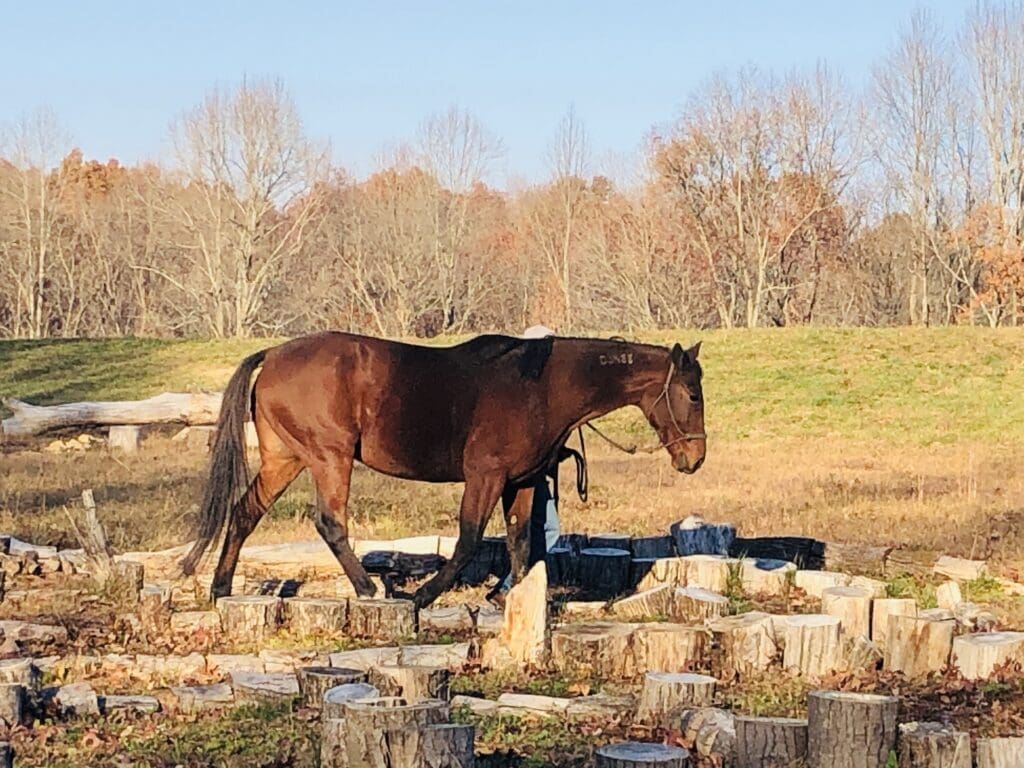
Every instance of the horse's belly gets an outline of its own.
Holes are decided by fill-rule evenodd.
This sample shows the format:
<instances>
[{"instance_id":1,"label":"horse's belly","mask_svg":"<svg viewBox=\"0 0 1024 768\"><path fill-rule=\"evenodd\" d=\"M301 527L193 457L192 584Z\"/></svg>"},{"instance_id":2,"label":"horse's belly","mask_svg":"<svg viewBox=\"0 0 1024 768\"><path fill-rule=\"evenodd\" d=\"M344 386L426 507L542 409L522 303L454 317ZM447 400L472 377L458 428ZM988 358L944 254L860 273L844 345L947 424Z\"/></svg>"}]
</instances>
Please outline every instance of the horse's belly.
<instances>
[{"instance_id":1,"label":"horse's belly","mask_svg":"<svg viewBox=\"0 0 1024 768\"><path fill-rule=\"evenodd\" d=\"M460 482L464 480L461 466L453 466L446 456L439 456L431 452L422 453L409 451L400 446L379 446L372 440L365 440L360 442L357 458L366 466L383 474L404 479L432 482Z\"/></svg>"}]
</instances>

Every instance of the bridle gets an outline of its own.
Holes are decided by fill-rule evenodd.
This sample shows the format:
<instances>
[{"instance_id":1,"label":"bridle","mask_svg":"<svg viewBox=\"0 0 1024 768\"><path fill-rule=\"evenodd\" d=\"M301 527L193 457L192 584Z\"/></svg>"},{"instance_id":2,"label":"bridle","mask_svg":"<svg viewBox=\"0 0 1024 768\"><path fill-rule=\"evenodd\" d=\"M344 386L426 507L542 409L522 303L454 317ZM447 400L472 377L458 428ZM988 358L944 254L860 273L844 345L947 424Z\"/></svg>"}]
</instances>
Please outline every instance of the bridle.
<instances>
[{"instance_id":1,"label":"bridle","mask_svg":"<svg viewBox=\"0 0 1024 768\"><path fill-rule=\"evenodd\" d=\"M664 399L671 423L678 436L666 442L662 442L659 434L659 444L642 448L636 445L626 446L619 443L606 435L590 422L586 422L586 426L611 445L624 452L631 455L638 453L653 453L679 443L694 440L706 440L706 432L687 432L682 429L674 412L669 395L669 389L672 378L676 370L675 362L670 362L669 369L660 393L645 413L646 418L651 422L651 415L659 403ZM580 436L582 443L582 430Z\"/></svg>"}]
</instances>

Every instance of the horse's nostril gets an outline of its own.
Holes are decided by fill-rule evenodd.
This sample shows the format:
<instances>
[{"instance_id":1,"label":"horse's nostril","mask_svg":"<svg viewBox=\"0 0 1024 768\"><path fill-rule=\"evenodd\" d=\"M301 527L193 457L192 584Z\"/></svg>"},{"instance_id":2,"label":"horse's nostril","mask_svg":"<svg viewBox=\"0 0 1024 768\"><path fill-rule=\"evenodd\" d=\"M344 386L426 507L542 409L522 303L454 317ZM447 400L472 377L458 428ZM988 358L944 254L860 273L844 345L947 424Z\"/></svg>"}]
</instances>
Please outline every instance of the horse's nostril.
<instances>
[{"instance_id":1,"label":"horse's nostril","mask_svg":"<svg viewBox=\"0 0 1024 768\"><path fill-rule=\"evenodd\" d=\"M702 465L704 461L704 457L702 457L696 461L693 465L692 469L695 471L699 469Z\"/></svg>"}]
</instances>

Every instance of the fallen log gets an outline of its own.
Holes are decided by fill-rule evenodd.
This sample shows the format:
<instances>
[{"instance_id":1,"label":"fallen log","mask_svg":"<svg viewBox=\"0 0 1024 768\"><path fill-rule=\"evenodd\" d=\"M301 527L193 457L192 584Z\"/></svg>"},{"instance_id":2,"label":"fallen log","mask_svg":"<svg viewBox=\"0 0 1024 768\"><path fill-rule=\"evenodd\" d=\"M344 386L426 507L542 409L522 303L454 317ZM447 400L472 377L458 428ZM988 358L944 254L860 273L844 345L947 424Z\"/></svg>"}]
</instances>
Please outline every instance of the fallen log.
<instances>
[{"instance_id":1,"label":"fallen log","mask_svg":"<svg viewBox=\"0 0 1024 768\"><path fill-rule=\"evenodd\" d=\"M136 401L80 402L49 406L37 406L12 398L3 399L3 404L14 414L0 423L0 437L6 439L30 437L59 429L105 426L142 425L161 423L179 423L189 425L204 425L215 424L220 410L221 393L163 393L147 399Z\"/></svg>"}]
</instances>

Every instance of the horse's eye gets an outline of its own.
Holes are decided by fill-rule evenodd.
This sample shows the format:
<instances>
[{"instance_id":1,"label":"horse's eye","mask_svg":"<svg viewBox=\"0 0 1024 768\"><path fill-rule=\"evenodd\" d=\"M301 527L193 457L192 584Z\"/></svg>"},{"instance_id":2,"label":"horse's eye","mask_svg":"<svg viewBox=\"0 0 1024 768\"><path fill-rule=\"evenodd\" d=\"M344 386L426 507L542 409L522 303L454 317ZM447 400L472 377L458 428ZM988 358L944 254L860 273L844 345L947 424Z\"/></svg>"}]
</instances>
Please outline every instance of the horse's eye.
<instances>
[{"instance_id":1,"label":"horse's eye","mask_svg":"<svg viewBox=\"0 0 1024 768\"><path fill-rule=\"evenodd\" d=\"M689 397L691 403L696 403L700 402L700 395L698 394L691 393L690 392Z\"/></svg>"}]
</instances>

